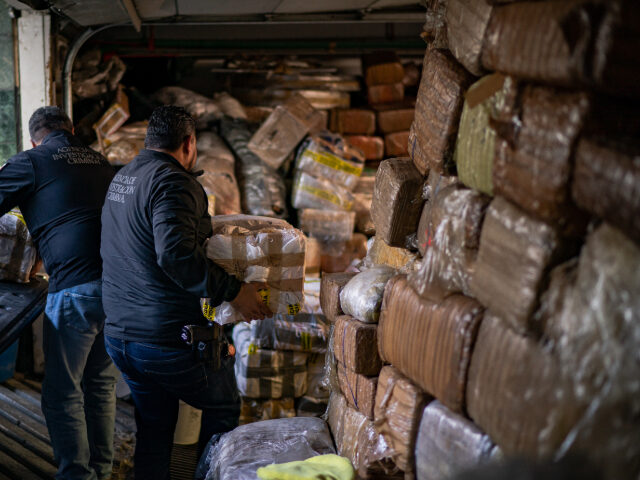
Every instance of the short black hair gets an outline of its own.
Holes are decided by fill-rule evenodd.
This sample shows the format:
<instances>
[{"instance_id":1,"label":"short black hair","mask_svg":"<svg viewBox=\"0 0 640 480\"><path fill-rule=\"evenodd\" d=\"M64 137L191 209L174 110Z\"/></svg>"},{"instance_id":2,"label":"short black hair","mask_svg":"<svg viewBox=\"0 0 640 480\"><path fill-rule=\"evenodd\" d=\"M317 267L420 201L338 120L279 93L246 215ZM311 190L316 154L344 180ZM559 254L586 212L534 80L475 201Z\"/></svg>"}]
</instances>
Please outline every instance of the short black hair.
<instances>
[{"instance_id":1,"label":"short black hair","mask_svg":"<svg viewBox=\"0 0 640 480\"><path fill-rule=\"evenodd\" d=\"M145 148L155 148L172 151L177 150L185 139L187 137L195 133L195 123L193 119L184 108L172 105L156 107L150 117L145 140Z\"/></svg>"},{"instance_id":2,"label":"short black hair","mask_svg":"<svg viewBox=\"0 0 640 480\"><path fill-rule=\"evenodd\" d=\"M70 132L73 130L73 125L67 114L60 108L56 106L45 106L37 109L32 115L29 121L29 134L34 142L39 142L49 133L56 130L66 130Z\"/></svg>"}]
</instances>

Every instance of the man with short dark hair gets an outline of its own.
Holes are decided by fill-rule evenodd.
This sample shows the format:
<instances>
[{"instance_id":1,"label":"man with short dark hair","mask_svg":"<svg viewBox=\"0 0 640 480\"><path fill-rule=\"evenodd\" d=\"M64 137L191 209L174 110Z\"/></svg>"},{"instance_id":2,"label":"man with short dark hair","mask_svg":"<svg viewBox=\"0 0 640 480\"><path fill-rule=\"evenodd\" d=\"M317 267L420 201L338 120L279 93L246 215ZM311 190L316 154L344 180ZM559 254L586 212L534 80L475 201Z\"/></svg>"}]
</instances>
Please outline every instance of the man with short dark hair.
<instances>
[{"instance_id":1,"label":"man with short dark hair","mask_svg":"<svg viewBox=\"0 0 640 480\"><path fill-rule=\"evenodd\" d=\"M110 479L112 468L116 370L105 350L103 334L104 316L101 293L100 214L108 186L114 174L113 169L103 156L83 145L73 134L73 126L67 115L57 107L49 106L37 109L29 120L29 128L33 149L14 155L0 170L0 215L17 205L20 209L50 278L45 314L44 333L45 374L42 390L42 406L58 467L57 479Z\"/></svg>"},{"instance_id":2,"label":"man with short dark hair","mask_svg":"<svg viewBox=\"0 0 640 480\"><path fill-rule=\"evenodd\" d=\"M134 461L135 480L163 480L169 478L169 464L180 399L203 411L200 444L205 444L213 434L227 431L238 425L239 397L233 369L233 358L228 356L221 360L222 366L216 369L194 349L181 340L181 330L186 325L206 326L207 322L201 311L200 298L210 298L213 306L229 300L246 318L260 319L270 313L260 300L256 285L242 283L211 262L205 255L204 243L213 233L206 194L190 170L196 163L195 122L182 107L165 106L156 108L150 118L144 148L133 161L121 169L109 188L102 216L103 226L101 252L104 264L104 302L106 315L105 338L108 351L129 385L136 408L137 440Z\"/></svg>"}]
</instances>

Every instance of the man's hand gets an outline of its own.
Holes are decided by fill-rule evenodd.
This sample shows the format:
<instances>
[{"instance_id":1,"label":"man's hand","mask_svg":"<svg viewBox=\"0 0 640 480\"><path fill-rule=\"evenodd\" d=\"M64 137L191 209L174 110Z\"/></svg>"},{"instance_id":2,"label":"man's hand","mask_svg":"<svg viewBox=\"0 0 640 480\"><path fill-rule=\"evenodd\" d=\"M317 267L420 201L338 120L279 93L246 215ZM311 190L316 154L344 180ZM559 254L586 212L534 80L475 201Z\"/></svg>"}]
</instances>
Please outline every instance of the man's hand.
<instances>
[{"instance_id":1,"label":"man's hand","mask_svg":"<svg viewBox=\"0 0 640 480\"><path fill-rule=\"evenodd\" d=\"M248 320L260 320L273 315L273 314L267 305L265 305L258 291L259 289L268 288L264 283L243 283L241 288L236 298L232 301L230 303L236 310Z\"/></svg>"}]
</instances>

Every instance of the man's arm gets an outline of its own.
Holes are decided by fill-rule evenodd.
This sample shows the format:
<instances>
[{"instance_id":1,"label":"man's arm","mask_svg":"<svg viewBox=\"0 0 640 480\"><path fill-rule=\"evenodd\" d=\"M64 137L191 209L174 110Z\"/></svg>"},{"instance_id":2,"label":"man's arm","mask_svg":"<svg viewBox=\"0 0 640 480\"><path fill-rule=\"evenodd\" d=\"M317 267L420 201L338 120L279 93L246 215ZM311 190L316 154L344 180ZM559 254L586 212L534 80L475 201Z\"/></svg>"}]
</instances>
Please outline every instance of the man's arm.
<instances>
[{"instance_id":1,"label":"man's arm","mask_svg":"<svg viewBox=\"0 0 640 480\"><path fill-rule=\"evenodd\" d=\"M0 217L16 206L33 193L35 182L35 176L32 163L26 155L19 154L8 161L4 166L0 167Z\"/></svg>"}]
</instances>

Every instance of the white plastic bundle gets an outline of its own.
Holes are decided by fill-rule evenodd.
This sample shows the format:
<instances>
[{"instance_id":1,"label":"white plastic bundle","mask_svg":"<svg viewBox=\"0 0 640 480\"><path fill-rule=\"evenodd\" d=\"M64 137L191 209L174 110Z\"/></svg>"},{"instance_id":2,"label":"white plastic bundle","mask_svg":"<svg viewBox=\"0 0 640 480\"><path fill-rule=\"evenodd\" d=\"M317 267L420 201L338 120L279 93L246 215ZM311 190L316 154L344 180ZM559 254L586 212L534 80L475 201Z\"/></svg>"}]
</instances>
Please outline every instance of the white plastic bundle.
<instances>
[{"instance_id":1,"label":"white plastic bundle","mask_svg":"<svg viewBox=\"0 0 640 480\"><path fill-rule=\"evenodd\" d=\"M397 271L389 266L376 266L358 274L347 283L340 294L340 301L343 312L361 321L369 323L377 323L380 313L384 290L387 282L390 278L396 275Z\"/></svg>"}]
</instances>

